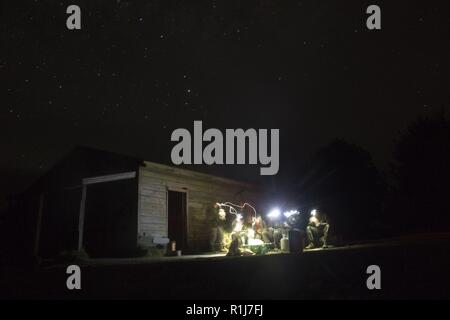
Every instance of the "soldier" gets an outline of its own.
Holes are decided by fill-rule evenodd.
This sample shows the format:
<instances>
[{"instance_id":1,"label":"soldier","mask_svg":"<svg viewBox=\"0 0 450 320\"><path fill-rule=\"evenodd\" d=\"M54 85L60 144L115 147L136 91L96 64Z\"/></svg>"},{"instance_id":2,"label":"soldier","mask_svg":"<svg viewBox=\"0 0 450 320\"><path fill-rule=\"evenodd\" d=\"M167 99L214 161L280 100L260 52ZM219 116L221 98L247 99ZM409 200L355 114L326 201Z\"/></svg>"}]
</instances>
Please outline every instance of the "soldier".
<instances>
[{"instance_id":1,"label":"soldier","mask_svg":"<svg viewBox=\"0 0 450 320\"><path fill-rule=\"evenodd\" d=\"M217 252L225 252L227 251L224 247L223 241L224 237L224 233L227 223L226 217L226 213L224 209L220 207L220 205L216 203L214 206L214 215L211 224L210 245L210 250Z\"/></svg>"},{"instance_id":2,"label":"soldier","mask_svg":"<svg viewBox=\"0 0 450 320\"><path fill-rule=\"evenodd\" d=\"M273 243L275 247L275 248L280 249L280 241L282 237L282 224L277 220L273 221L269 221L269 226L265 227L263 232L262 233L263 241L266 243Z\"/></svg>"},{"instance_id":3,"label":"soldier","mask_svg":"<svg viewBox=\"0 0 450 320\"><path fill-rule=\"evenodd\" d=\"M311 216L309 220L309 223L306 229L307 236L309 243L305 249L311 249L319 247L327 248L327 240L329 228L329 225L318 213L315 209L311 211Z\"/></svg>"}]
</instances>

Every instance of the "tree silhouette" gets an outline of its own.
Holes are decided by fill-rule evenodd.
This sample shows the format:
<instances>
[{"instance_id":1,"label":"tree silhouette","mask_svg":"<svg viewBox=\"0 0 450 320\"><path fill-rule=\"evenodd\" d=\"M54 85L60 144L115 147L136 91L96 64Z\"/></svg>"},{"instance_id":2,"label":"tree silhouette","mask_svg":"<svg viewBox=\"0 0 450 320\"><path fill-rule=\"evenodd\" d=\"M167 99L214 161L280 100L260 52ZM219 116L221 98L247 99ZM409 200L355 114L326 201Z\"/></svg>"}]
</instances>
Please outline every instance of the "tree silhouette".
<instances>
[{"instance_id":1,"label":"tree silhouette","mask_svg":"<svg viewBox=\"0 0 450 320\"><path fill-rule=\"evenodd\" d=\"M375 225L379 222L381 206L384 190L384 184L377 169L373 163L370 153L360 147L342 140L337 139L318 151L306 172L306 177L302 182L299 191L303 199L311 208L316 207L328 217L333 233L347 240L364 239L376 237Z\"/></svg>"},{"instance_id":2,"label":"tree silhouette","mask_svg":"<svg viewBox=\"0 0 450 320\"><path fill-rule=\"evenodd\" d=\"M430 117L420 117L408 127L406 131L398 138L394 151L394 159L391 166L395 185L395 209L397 217L397 226L403 231L450 231L450 121L446 118L444 112Z\"/></svg>"}]
</instances>

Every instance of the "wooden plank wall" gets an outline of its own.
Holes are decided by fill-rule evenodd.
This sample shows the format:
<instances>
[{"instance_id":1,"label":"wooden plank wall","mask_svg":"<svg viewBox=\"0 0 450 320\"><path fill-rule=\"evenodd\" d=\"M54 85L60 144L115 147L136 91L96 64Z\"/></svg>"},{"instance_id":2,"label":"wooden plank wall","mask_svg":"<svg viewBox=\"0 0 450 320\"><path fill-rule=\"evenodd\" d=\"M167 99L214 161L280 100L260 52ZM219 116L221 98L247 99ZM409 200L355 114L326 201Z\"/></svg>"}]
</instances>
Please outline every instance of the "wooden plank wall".
<instances>
[{"instance_id":1,"label":"wooden plank wall","mask_svg":"<svg viewBox=\"0 0 450 320\"><path fill-rule=\"evenodd\" d=\"M141 167L139 173L138 244L145 246L151 246L153 237L167 237L167 190L187 191L188 210L187 215L187 242L190 250L202 250L207 249L210 232L210 221L214 212L213 207L214 203L229 201L236 203L249 202L257 207L263 193L256 186L240 182L182 169L146 162L146 166Z\"/></svg>"}]
</instances>

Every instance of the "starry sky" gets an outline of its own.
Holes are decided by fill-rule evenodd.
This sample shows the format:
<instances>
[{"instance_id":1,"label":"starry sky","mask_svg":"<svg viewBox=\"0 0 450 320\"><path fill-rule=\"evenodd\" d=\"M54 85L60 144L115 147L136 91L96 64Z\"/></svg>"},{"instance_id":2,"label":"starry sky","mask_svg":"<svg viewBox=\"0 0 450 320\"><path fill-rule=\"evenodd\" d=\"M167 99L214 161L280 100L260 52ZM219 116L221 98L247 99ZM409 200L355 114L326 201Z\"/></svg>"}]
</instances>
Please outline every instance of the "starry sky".
<instances>
[{"instance_id":1,"label":"starry sky","mask_svg":"<svg viewBox=\"0 0 450 320\"><path fill-rule=\"evenodd\" d=\"M226 0L192 1L157 0L139 1L112 0L108 1L19 1L7 0L0 3L1 26L0 55L1 106L0 113L0 194L18 192L43 173L75 145L87 145L169 164L171 147L170 136L174 129L182 127L192 130L194 120L202 120L204 128L280 128L280 171L276 177L259 177L259 167L220 166L203 169L214 173L235 178L260 179L271 182L290 176L321 147L337 137L359 145L370 151L380 169L386 168L396 134L418 115L448 108L450 100L449 80L450 18L443 1L329 1ZM382 14L382 30L369 31L366 27L366 7L371 4L380 5ZM75 3L81 7L82 30L69 31L66 27L66 7Z\"/></svg>"}]
</instances>

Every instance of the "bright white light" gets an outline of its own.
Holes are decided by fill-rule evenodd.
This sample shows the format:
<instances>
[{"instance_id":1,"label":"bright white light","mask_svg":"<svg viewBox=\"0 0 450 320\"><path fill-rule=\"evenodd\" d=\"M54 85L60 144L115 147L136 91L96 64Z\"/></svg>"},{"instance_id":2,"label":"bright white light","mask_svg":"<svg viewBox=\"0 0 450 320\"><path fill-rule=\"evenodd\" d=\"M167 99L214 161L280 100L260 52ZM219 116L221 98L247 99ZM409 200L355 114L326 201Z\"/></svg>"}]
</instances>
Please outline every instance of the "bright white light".
<instances>
[{"instance_id":1,"label":"bright white light","mask_svg":"<svg viewBox=\"0 0 450 320\"><path fill-rule=\"evenodd\" d=\"M220 208L218 214L220 219L225 220L226 218L226 213L224 209Z\"/></svg>"},{"instance_id":2,"label":"bright white light","mask_svg":"<svg viewBox=\"0 0 450 320\"><path fill-rule=\"evenodd\" d=\"M316 216L317 212L316 208L315 210L314 208L311 212L311 216Z\"/></svg>"},{"instance_id":3,"label":"bright white light","mask_svg":"<svg viewBox=\"0 0 450 320\"><path fill-rule=\"evenodd\" d=\"M278 218L280 216L281 212L278 208L276 208L269 212L269 214L267 216L272 219Z\"/></svg>"},{"instance_id":4,"label":"bright white light","mask_svg":"<svg viewBox=\"0 0 450 320\"><path fill-rule=\"evenodd\" d=\"M247 235L249 239L253 239L255 235L255 233L253 229L248 229L247 231Z\"/></svg>"},{"instance_id":5,"label":"bright white light","mask_svg":"<svg viewBox=\"0 0 450 320\"><path fill-rule=\"evenodd\" d=\"M236 216L236 222L235 226L233 230L235 232L240 232L242 230L243 226L242 219L243 215L239 213L237 213Z\"/></svg>"},{"instance_id":6,"label":"bright white light","mask_svg":"<svg viewBox=\"0 0 450 320\"><path fill-rule=\"evenodd\" d=\"M287 219L288 218L293 215L296 214L297 214L300 212L296 210L292 210L284 212L284 215Z\"/></svg>"}]
</instances>

